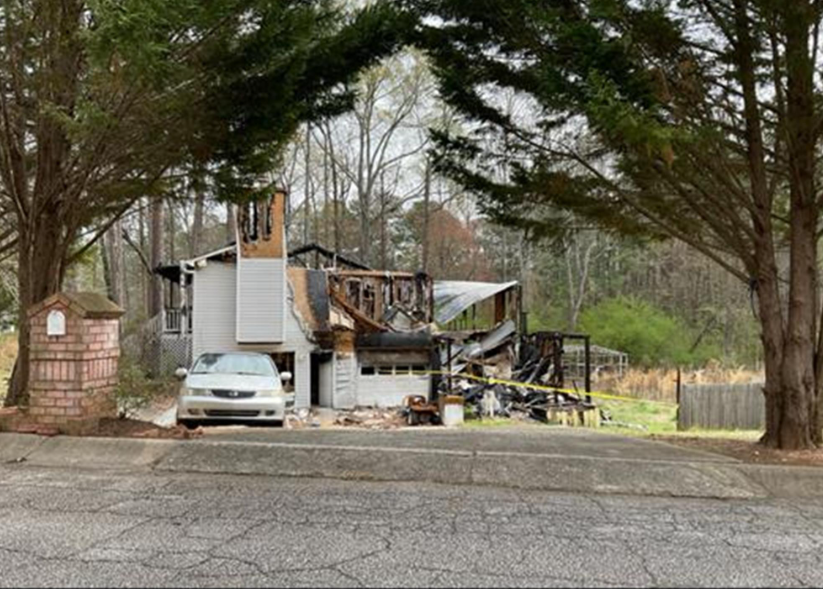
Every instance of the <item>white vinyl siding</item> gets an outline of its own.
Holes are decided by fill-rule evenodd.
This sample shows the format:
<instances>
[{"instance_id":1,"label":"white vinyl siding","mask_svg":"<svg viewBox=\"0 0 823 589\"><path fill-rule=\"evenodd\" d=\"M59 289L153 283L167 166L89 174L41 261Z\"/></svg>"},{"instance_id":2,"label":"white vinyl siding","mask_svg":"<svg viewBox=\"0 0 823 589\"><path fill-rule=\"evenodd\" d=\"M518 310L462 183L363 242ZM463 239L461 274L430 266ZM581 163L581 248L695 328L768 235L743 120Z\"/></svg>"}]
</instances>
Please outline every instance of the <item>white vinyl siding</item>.
<instances>
[{"instance_id":1,"label":"white vinyl siding","mask_svg":"<svg viewBox=\"0 0 823 589\"><path fill-rule=\"evenodd\" d=\"M356 378L357 362L354 354L346 353L335 353L334 362L334 378L332 406L336 409L352 408L357 404L356 393Z\"/></svg>"},{"instance_id":2,"label":"white vinyl siding","mask_svg":"<svg viewBox=\"0 0 823 589\"><path fill-rule=\"evenodd\" d=\"M193 283L193 348L193 359L205 352L218 352L233 351L238 349L235 336L235 304L236 298L235 275L235 265L211 261L195 272Z\"/></svg>"},{"instance_id":3,"label":"white vinyl siding","mask_svg":"<svg viewBox=\"0 0 823 589\"><path fill-rule=\"evenodd\" d=\"M310 359L310 353L306 351L295 352L295 407L310 407L311 401L311 382Z\"/></svg>"},{"instance_id":4,"label":"white vinyl siding","mask_svg":"<svg viewBox=\"0 0 823 589\"><path fill-rule=\"evenodd\" d=\"M236 338L236 264L210 261L206 266L195 271L193 282L193 358L204 352L255 351L266 353L277 353L282 352L295 354L295 407L307 407L310 403L310 353L316 345L309 340L300 325L293 309L290 288L288 305L290 312L285 313L285 343L275 343L239 344Z\"/></svg>"},{"instance_id":5,"label":"white vinyl siding","mask_svg":"<svg viewBox=\"0 0 823 589\"><path fill-rule=\"evenodd\" d=\"M286 290L286 271L285 260L281 258L244 258L240 256L238 260L237 270L238 274L236 307L237 311L236 340L241 343L280 343L285 341Z\"/></svg>"}]
</instances>

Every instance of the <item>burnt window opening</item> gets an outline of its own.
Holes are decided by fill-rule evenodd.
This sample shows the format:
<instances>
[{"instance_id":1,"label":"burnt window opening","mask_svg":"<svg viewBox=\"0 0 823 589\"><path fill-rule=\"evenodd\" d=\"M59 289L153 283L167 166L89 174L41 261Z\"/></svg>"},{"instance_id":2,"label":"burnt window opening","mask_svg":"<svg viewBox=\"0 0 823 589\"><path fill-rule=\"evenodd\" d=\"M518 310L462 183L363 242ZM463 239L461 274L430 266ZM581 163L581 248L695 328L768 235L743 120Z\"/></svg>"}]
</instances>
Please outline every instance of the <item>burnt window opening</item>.
<instances>
[{"instance_id":1,"label":"burnt window opening","mask_svg":"<svg viewBox=\"0 0 823 589\"><path fill-rule=\"evenodd\" d=\"M364 366L361 366L361 372L360 370L361 375L375 375L376 373L376 368L373 366L362 365Z\"/></svg>"},{"instance_id":2,"label":"burnt window opening","mask_svg":"<svg viewBox=\"0 0 823 589\"><path fill-rule=\"evenodd\" d=\"M363 306L362 310L370 317L375 318L376 309L375 294L375 289L373 285L366 283L363 288Z\"/></svg>"},{"instance_id":3,"label":"burnt window opening","mask_svg":"<svg viewBox=\"0 0 823 589\"><path fill-rule=\"evenodd\" d=\"M262 240L271 240L273 222L272 215L272 209L273 199L269 199L266 201L260 201L258 204L260 211L259 217L262 222Z\"/></svg>"},{"instance_id":4,"label":"burnt window opening","mask_svg":"<svg viewBox=\"0 0 823 589\"><path fill-rule=\"evenodd\" d=\"M359 310L361 307L361 284L360 280L351 280L346 283L346 299L351 305Z\"/></svg>"},{"instance_id":5,"label":"burnt window opening","mask_svg":"<svg viewBox=\"0 0 823 589\"><path fill-rule=\"evenodd\" d=\"M273 224L272 213L272 199L248 202L238 207L239 213L239 224L242 241L246 243L253 243L260 239L267 240L271 238Z\"/></svg>"},{"instance_id":6,"label":"burnt window opening","mask_svg":"<svg viewBox=\"0 0 823 589\"><path fill-rule=\"evenodd\" d=\"M244 234L244 241L249 242L257 241L258 237L258 211L254 202L244 205L245 214L244 217L244 222L242 226Z\"/></svg>"}]
</instances>

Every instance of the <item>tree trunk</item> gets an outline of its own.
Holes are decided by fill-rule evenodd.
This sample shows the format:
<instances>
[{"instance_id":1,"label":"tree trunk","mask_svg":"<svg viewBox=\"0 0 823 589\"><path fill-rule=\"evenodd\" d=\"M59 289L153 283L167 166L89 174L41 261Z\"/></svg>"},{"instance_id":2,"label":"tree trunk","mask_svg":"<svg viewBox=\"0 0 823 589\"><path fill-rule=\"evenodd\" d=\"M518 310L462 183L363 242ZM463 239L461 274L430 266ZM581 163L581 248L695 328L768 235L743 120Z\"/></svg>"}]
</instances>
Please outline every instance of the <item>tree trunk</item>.
<instances>
[{"instance_id":1,"label":"tree trunk","mask_svg":"<svg viewBox=\"0 0 823 589\"><path fill-rule=\"evenodd\" d=\"M761 327L761 340L763 344L765 381L764 387L766 426L761 442L768 446L779 447L783 399L780 373L783 360L783 336L784 330L781 303L779 294L777 269L772 256L770 267L761 269L757 281L757 294Z\"/></svg>"},{"instance_id":2,"label":"tree trunk","mask_svg":"<svg viewBox=\"0 0 823 589\"><path fill-rule=\"evenodd\" d=\"M428 161L426 163L424 181L423 207L422 236L421 269L423 272L428 273L430 251L429 236L430 213L431 191L431 167Z\"/></svg>"},{"instance_id":3,"label":"tree trunk","mask_svg":"<svg viewBox=\"0 0 823 589\"><path fill-rule=\"evenodd\" d=\"M780 426L778 432L779 447L783 449L800 449L814 447L813 439L820 436L815 422L816 392L814 367L815 349L815 324L816 320L815 297L816 292L815 277L816 262L815 211L804 207L796 207L792 209L791 250L789 308L781 371L782 404Z\"/></svg>"},{"instance_id":4,"label":"tree trunk","mask_svg":"<svg viewBox=\"0 0 823 589\"><path fill-rule=\"evenodd\" d=\"M387 196L385 191L384 174L380 173L380 184L379 200L380 208L379 216L380 220L379 233L380 247L379 253L380 269L389 269L388 260L388 238L387 231L386 204Z\"/></svg>"},{"instance_id":5,"label":"tree trunk","mask_svg":"<svg viewBox=\"0 0 823 589\"><path fill-rule=\"evenodd\" d=\"M147 240L146 233L147 229L146 212L143 199L138 200L139 213L138 216L138 245L141 259L145 259L145 255L147 250ZM146 273L140 272L141 303L142 315L149 316L151 280L151 275Z\"/></svg>"},{"instance_id":6,"label":"tree trunk","mask_svg":"<svg viewBox=\"0 0 823 589\"><path fill-rule=\"evenodd\" d=\"M65 242L61 239L59 225L44 216L33 221L33 230L19 222L18 265L18 293L19 297L18 320L18 353L6 397L4 401L4 406L25 405L28 401L29 364L30 352L30 333L27 312L30 307L59 291L64 277L64 263L66 252Z\"/></svg>"},{"instance_id":7,"label":"tree trunk","mask_svg":"<svg viewBox=\"0 0 823 589\"><path fill-rule=\"evenodd\" d=\"M204 208L204 202L205 198L202 191L200 189L195 196L193 219L192 231L190 243L190 257L194 257L201 253L202 243Z\"/></svg>"},{"instance_id":8,"label":"tree trunk","mask_svg":"<svg viewBox=\"0 0 823 589\"><path fill-rule=\"evenodd\" d=\"M368 265L373 265L372 254L372 237L371 216L369 213L370 204L361 199L361 203L359 215L360 223L360 251L359 253L360 261Z\"/></svg>"},{"instance_id":9,"label":"tree trunk","mask_svg":"<svg viewBox=\"0 0 823 589\"><path fill-rule=\"evenodd\" d=\"M109 299L114 300L114 287L115 289L111 268L111 247L109 234L107 233L101 241L101 256L100 254L103 270L103 277L106 288L106 292ZM69 279L67 286L68 289L73 289L74 287Z\"/></svg>"},{"instance_id":10,"label":"tree trunk","mask_svg":"<svg viewBox=\"0 0 823 589\"><path fill-rule=\"evenodd\" d=\"M338 191L338 185L337 166L332 158L331 179L332 179L333 201L333 238L334 250L339 253L341 245L340 236L341 232L340 213L340 195Z\"/></svg>"},{"instance_id":11,"label":"tree trunk","mask_svg":"<svg viewBox=\"0 0 823 589\"><path fill-rule=\"evenodd\" d=\"M302 241L304 245L310 243L310 205L312 198L313 183L311 173L311 127L307 124L305 139L305 174L303 211L304 215L303 220L303 236Z\"/></svg>"},{"instance_id":12,"label":"tree trunk","mask_svg":"<svg viewBox=\"0 0 823 589\"><path fill-rule=\"evenodd\" d=\"M176 228L175 209L176 205L173 200L167 200L167 215L164 220L166 224L165 234L168 240L167 245L163 251L168 255L168 261L175 261L177 256L175 245L176 235ZM161 256L160 265L165 259L161 252Z\"/></svg>"},{"instance_id":13,"label":"tree trunk","mask_svg":"<svg viewBox=\"0 0 823 589\"><path fill-rule=\"evenodd\" d=\"M816 122L813 76L814 67L809 50L810 29L815 17L810 4L804 0L786 0L781 7L786 36L786 56L787 102L785 130L789 164L790 233L789 237L790 265L787 321L785 325L780 373L780 400L772 399L769 409L772 414L765 439L770 445L789 450L812 448L821 436L817 409L818 403L815 376L816 343L817 299L817 211L814 176L815 172Z\"/></svg>"},{"instance_id":14,"label":"tree trunk","mask_svg":"<svg viewBox=\"0 0 823 589\"><path fill-rule=\"evenodd\" d=\"M122 223L119 219L112 226L106 234L103 240L103 257L107 288L109 298L122 307L125 302L125 277L123 251Z\"/></svg>"},{"instance_id":15,"label":"tree trunk","mask_svg":"<svg viewBox=\"0 0 823 589\"><path fill-rule=\"evenodd\" d=\"M151 225L150 230L150 261L153 272L162 262L163 254L164 236L163 209L164 203L162 198L155 197L151 199L150 208ZM162 311L163 301L162 279L159 275L153 274L150 279L149 316L154 317Z\"/></svg>"},{"instance_id":16,"label":"tree trunk","mask_svg":"<svg viewBox=\"0 0 823 589\"><path fill-rule=\"evenodd\" d=\"M237 239L237 230L235 208L231 202L226 202L226 209L227 220L226 225L226 243L234 243Z\"/></svg>"}]
</instances>

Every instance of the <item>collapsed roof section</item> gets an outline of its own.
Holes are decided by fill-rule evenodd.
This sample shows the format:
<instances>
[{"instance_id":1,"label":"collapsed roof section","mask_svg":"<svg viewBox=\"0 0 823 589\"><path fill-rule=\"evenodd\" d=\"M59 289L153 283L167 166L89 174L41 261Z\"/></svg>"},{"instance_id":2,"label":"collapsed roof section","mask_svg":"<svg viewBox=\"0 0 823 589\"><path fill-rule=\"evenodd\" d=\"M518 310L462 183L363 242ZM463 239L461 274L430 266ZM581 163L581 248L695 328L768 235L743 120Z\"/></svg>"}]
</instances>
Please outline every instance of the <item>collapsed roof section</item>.
<instances>
[{"instance_id":1,"label":"collapsed roof section","mask_svg":"<svg viewBox=\"0 0 823 589\"><path fill-rule=\"evenodd\" d=\"M333 304L348 313L362 330L374 332L409 332L427 329L432 320L433 283L430 277L423 272L415 273L366 270L330 270L327 274L329 282L329 293Z\"/></svg>"},{"instance_id":2,"label":"collapsed roof section","mask_svg":"<svg viewBox=\"0 0 823 589\"><path fill-rule=\"evenodd\" d=\"M444 325L455 319L462 313L476 304L495 296L517 288L519 283L515 281L503 283L497 283L462 281L435 281L433 291L435 321L439 324Z\"/></svg>"},{"instance_id":3,"label":"collapsed roof section","mask_svg":"<svg viewBox=\"0 0 823 589\"><path fill-rule=\"evenodd\" d=\"M315 243L311 243L292 249L290 249L288 253L289 260L305 267L312 267L312 261L315 269L321 269L329 266L346 268L358 270L371 270L371 268L351 258ZM320 259L322 258L327 263L321 264Z\"/></svg>"}]
</instances>

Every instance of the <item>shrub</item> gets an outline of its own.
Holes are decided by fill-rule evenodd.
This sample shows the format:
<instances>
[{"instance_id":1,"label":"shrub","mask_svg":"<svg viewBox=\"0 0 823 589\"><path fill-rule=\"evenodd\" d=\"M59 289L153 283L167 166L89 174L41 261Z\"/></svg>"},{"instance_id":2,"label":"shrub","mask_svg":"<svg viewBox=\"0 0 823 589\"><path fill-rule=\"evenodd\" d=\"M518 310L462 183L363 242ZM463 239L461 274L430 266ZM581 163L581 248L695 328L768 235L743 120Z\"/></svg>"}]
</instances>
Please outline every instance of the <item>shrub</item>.
<instances>
[{"instance_id":1,"label":"shrub","mask_svg":"<svg viewBox=\"0 0 823 589\"><path fill-rule=\"evenodd\" d=\"M135 418L139 411L146 408L169 392L169 381L151 379L138 363L123 356L120 360L118 375L119 382L115 388L114 394L118 409L118 413L121 418Z\"/></svg>"},{"instance_id":2,"label":"shrub","mask_svg":"<svg viewBox=\"0 0 823 589\"><path fill-rule=\"evenodd\" d=\"M704 344L691 351L696 335L682 321L645 302L629 298L617 298L604 301L588 309L582 313L579 324L580 331L591 335L593 343L629 353L631 364L644 366L659 365L681 365L702 364L715 354L715 350L711 346Z\"/></svg>"}]
</instances>

